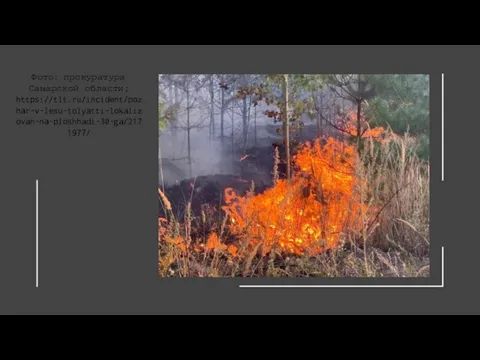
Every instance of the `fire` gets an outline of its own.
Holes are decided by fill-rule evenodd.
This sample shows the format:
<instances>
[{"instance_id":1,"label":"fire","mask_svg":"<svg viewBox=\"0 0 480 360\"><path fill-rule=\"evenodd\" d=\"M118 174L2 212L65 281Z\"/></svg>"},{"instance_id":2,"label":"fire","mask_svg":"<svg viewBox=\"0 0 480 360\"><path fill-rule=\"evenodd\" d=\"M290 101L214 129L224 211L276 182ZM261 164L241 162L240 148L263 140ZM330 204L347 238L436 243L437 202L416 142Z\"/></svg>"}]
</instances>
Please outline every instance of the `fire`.
<instances>
[{"instance_id":1,"label":"fire","mask_svg":"<svg viewBox=\"0 0 480 360\"><path fill-rule=\"evenodd\" d=\"M315 143L306 143L293 158L298 170L290 181L280 179L274 187L261 194L251 197L237 196L231 188L225 190L226 205L222 208L231 220L229 224L230 232L243 242L247 242L252 249L261 244L265 253L275 248L297 255L308 254L313 255L335 246L338 242L341 234L340 230L348 227L355 228L361 215L366 209L352 189L357 182L354 172L357 155L355 148L331 138L323 147L318 139Z\"/></svg>"},{"instance_id":2,"label":"fire","mask_svg":"<svg viewBox=\"0 0 480 360\"><path fill-rule=\"evenodd\" d=\"M217 234L218 233L211 233L207 241L207 246L206 244L207 249L212 250L223 250L227 249L227 246L221 242Z\"/></svg>"},{"instance_id":3,"label":"fire","mask_svg":"<svg viewBox=\"0 0 480 360\"><path fill-rule=\"evenodd\" d=\"M273 187L257 195L249 194L242 196L236 194L232 188L226 188L224 196L225 204L222 208L226 215L221 231L213 228L205 240L204 246L197 251L212 251L225 253L232 257L243 257L256 252L265 255L273 250L288 254L313 256L334 247L341 241L344 232L361 233L374 210L362 201L358 187L364 185L356 174L357 164L359 160L356 146L333 138L304 143L292 158L294 168L291 180L277 179ZM187 251L187 241L170 233L176 228L164 218L159 218L160 229L159 236L183 252ZM375 129L365 131L364 136L374 136L383 134L383 129ZM226 245L226 239L235 244Z\"/></svg>"},{"instance_id":4,"label":"fire","mask_svg":"<svg viewBox=\"0 0 480 360\"><path fill-rule=\"evenodd\" d=\"M248 158L250 156L247 154L243 156L240 160L241 161L242 161Z\"/></svg>"},{"instance_id":5,"label":"fire","mask_svg":"<svg viewBox=\"0 0 480 360\"><path fill-rule=\"evenodd\" d=\"M357 137L358 130L357 127L357 114L355 110L350 110L345 117L340 120L337 125L346 133L353 137ZM387 133L383 127L379 127L371 128L365 118L365 114L362 114L360 127L361 129L361 138L368 138L379 139Z\"/></svg>"}]
</instances>

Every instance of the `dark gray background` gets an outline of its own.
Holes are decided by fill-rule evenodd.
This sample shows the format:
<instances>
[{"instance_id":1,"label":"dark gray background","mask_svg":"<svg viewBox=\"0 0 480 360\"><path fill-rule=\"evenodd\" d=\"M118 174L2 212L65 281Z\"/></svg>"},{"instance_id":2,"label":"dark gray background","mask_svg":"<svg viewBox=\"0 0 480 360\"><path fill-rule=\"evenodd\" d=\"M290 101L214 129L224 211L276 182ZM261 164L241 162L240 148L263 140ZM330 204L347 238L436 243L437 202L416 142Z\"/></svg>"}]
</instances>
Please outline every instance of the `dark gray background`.
<instances>
[{"instance_id":1,"label":"dark gray background","mask_svg":"<svg viewBox=\"0 0 480 360\"><path fill-rule=\"evenodd\" d=\"M0 312L8 314L148 314L231 313L235 314L344 313L478 313L480 303L477 260L480 244L477 238L478 212L474 210L478 200L475 149L478 143L478 96L480 48L474 45L130 45L60 45L14 46L3 45L0 49L0 150L2 166L0 180ZM431 74L432 180L431 219L432 279L302 279L160 279L157 275L157 160L158 142L157 119L157 77L159 73L427 73ZM68 138L65 129L40 128L20 129L15 124L15 96L25 94L32 74L125 74L132 94L144 97L145 121L141 127L95 130L92 136L85 138ZM238 289L239 284L438 284L441 280L440 251L445 246L445 289ZM40 289L35 289L35 181L40 179ZM441 182L440 75L445 72L445 182Z\"/></svg>"}]
</instances>

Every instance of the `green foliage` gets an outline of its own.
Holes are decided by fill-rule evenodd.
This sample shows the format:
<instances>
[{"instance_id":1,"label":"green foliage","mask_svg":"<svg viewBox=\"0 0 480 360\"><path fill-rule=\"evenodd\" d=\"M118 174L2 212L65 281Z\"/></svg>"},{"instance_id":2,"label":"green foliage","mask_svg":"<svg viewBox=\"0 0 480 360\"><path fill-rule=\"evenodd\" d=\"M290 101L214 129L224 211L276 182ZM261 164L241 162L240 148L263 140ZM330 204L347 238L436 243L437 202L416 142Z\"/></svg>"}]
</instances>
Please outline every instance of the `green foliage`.
<instances>
[{"instance_id":1,"label":"green foliage","mask_svg":"<svg viewBox=\"0 0 480 360\"><path fill-rule=\"evenodd\" d=\"M163 131L163 129L167 126L167 122L165 118L165 104L163 101L159 101L158 108L158 115L159 127L159 131Z\"/></svg>"},{"instance_id":2,"label":"green foliage","mask_svg":"<svg viewBox=\"0 0 480 360\"><path fill-rule=\"evenodd\" d=\"M313 98L310 96L304 97L322 88L324 80L323 75L297 74L288 74L289 92L289 122L294 124L298 122L303 114L313 117L314 113ZM284 106L283 89L285 78L285 74L269 74L261 78L261 81L252 86L241 87L237 93L237 98L242 99L248 96L252 98L255 106L262 100L267 106L274 105L280 110L269 110L265 112L266 116L274 120L274 122L282 122L285 117L283 113Z\"/></svg>"},{"instance_id":3,"label":"green foliage","mask_svg":"<svg viewBox=\"0 0 480 360\"><path fill-rule=\"evenodd\" d=\"M390 128L395 132L401 135L407 132L413 135L429 135L429 79L428 75L377 75L372 77L370 81L375 85L376 93L376 97L369 101L366 110L366 114L369 119L372 126L382 126L386 128Z\"/></svg>"},{"instance_id":4,"label":"green foliage","mask_svg":"<svg viewBox=\"0 0 480 360\"><path fill-rule=\"evenodd\" d=\"M324 80L323 75L305 74L294 74L293 77L293 82L298 90L307 91L309 92L318 90L323 88Z\"/></svg>"},{"instance_id":5,"label":"green foliage","mask_svg":"<svg viewBox=\"0 0 480 360\"><path fill-rule=\"evenodd\" d=\"M428 135L419 135L418 140L417 151L416 151L418 158L425 161L429 161L430 146L429 137Z\"/></svg>"},{"instance_id":6,"label":"green foliage","mask_svg":"<svg viewBox=\"0 0 480 360\"><path fill-rule=\"evenodd\" d=\"M158 112L159 120L159 130L161 131L166 127L174 123L176 115L178 111L178 106L174 105L169 106L167 107L164 101L159 101L159 108Z\"/></svg>"}]
</instances>

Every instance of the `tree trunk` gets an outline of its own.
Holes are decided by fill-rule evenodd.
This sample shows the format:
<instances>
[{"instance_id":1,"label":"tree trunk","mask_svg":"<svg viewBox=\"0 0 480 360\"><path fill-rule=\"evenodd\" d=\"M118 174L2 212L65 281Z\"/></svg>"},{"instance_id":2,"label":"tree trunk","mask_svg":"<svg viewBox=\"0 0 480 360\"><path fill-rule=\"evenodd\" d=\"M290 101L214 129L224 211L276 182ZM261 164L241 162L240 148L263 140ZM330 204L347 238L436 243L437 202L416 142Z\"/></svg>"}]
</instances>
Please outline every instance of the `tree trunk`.
<instances>
[{"instance_id":1,"label":"tree trunk","mask_svg":"<svg viewBox=\"0 0 480 360\"><path fill-rule=\"evenodd\" d=\"M243 111L242 115L243 121L243 143L246 144L247 139L248 127L247 122L248 124L247 118L248 114L247 113L247 101L246 96L243 100Z\"/></svg>"},{"instance_id":2,"label":"tree trunk","mask_svg":"<svg viewBox=\"0 0 480 360\"><path fill-rule=\"evenodd\" d=\"M190 121L190 107L189 94L189 90L188 88L186 92L187 102L187 131L188 151L189 173L189 176L191 179L192 175L192 168L191 149L191 139L190 135L191 130Z\"/></svg>"},{"instance_id":3,"label":"tree trunk","mask_svg":"<svg viewBox=\"0 0 480 360\"><path fill-rule=\"evenodd\" d=\"M210 140L215 140L215 126L214 107L214 83L213 78L211 78L210 83Z\"/></svg>"},{"instance_id":4,"label":"tree trunk","mask_svg":"<svg viewBox=\"0 0 480 360\"><path fill-rule=\"evenodd\" d=\"M173 86L174 86L173 84L169 84L168 88L169 90L169 102L172 103L173 103L174 99L173 90Z\"/></svg>"},{"instance_id":5,"label":"tree trunk","mask_svg":"<svg viewBox=\"0 0 480 360\"><path fill-rule=\"evenodd\" d=\"M316 123L317 137L320 138L322 137L321 124L321 117L320 113L317 113L316 119Z\"/></svg>"},{"instance_id":6,"label":"tree trunk","mask_svg":"<svg viewBox=\"0 0 480 360\"><path fill-rule=\"evenodd\" d=\"M357 104L357 149L360 154L361 140L361 117L362 103L363 99L360 97L359 99L358 96L356 100ZM361 76L362 75L358 74L358 93L361 94L365 90L364 86L362 82Z\"/></svg>"},{"instance_id":7,"label":"tree trunk","mask_svg":"<svg viewBox=\"0 0 480 360\"><path fill-rule=\"evenodd\" d=\"M174 94L175 98L174 111L173 130L173 134L175 137L177 133L178 119L178 107L179 99L178 86L176 85L174 85Z\"/></svg>"},{"instance_id":8,"label":"tree trunk","mask_svg":"<svg viewBox=\"0 0 480 360\"><path fill-rule=\"evenodd\" d=\"M255 105L254 110L254 141L256 147L257 145L257 109Z\"/></svg>"},{"instance_id":9,"label":"tree trunk","mask_svg":"<svg viewBox=\"0 0 480 360\"><path fill-rule=\"evenodd\" d=\"M251 100L248 101L247 110L247 121L246 130L247 128L244 144L244 154L245 152L248 144L249 138L249 131L251 120L251 106L252 108Z\"/></svg>"},{"instance_id":10,"label":"tree trunk","mask_svg":"<svg viewBox=\"0 0 480 360\"><path fill-rule=\"evenodd\" d=\"M357 145L358 151L360 151L361 141L361 116L362 104L362 100L358 99L360 100L357 100Z\"/></svg>"},{"instance_id":11,"label":"tree trunk","mask_svg":"<svg viewBox=\"0 0 480 360\"><path fill-rule=\"evenodd\" d=\"M222 85L221 94L221 115L220 119L221 123L220 125L221 129L221 135L220 133L221 139L222 148L223 150L224 140L224 122L225 104L225 90ZM222 84L223 86L223 82L222 80Z\"/></svg>"},{"instance_id":12,"label":"tree trunk","mask_svg":"<svg viewBox=\"0 0 480 360\"><path fill-rule=\"evenodd\" d=\"M288 116L289 106L289 93L288 88L289 84L288 79L288 74L284 74L284 116L285 118L283 123L284 137L285 142L286 164L286 175L288 181L291 177L290 160L290 150L289 127L289 120Z\"/></svg>"},{"instance_id":13,"label":"tree trunk","mask_svg":"<svg viewBox=\"0 0 480 360\"><path fill-rule=\"evenodd\" d=\"M162 155L161 146L159 146L159 164L160 176L160 180L162 188L162 191L165 192L165 186L163 170L163 164Z\"/></svg>"},{"instance_id":14,"label":"tree trunk","mask_svg":"<svg viewBox=\"0 0 480 360\"><path fill-rule=\"evenodd\" d=\"M318 92L314 95L317 100L319 95L320 98L318 107L316 110L316 115L315 122L316 126L317 138L322 138L322 128L321 117L323 109L323 95L322 93L318 94Z\"/></svg>"},{"instance_id":15,"label":"tree trunk","mask_svg":"<svg viewBox=\"0 0 480 360\"><path fill-rule=\"evenodd\" d=\"M234 102L232 102L231 122L231 128L232 146L232 160L235 161L235 150L234 133L234 115L235 117L234 108Z\"/></svg>"}]
</instances>

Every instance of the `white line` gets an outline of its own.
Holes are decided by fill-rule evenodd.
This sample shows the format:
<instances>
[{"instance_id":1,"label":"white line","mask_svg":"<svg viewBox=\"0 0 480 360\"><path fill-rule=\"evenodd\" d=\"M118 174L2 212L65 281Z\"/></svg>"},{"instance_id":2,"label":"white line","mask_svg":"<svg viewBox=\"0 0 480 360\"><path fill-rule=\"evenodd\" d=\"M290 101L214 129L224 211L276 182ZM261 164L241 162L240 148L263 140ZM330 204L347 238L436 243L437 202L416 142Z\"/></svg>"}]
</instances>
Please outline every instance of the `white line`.
<instances>
[{"instance_id":1,"label":"white line","mask_svg":"<svg viewBox=\"0 0 480 360\"><path fill-rule=\"evenodd\" d=\"M445 163L444 154L445 150L444 139L444 73L442 73L442 83L441 87L442 91L442 96L441 94L442 100L441 118L442 124L442 181L444 181L444 171Z\"/></svg>"},{"instance_id":2,"label":"white line","mask_svg":"<svg viewBox=\"0 0 480 360\"><path fill-rule=\"evenodd\" d=\"M444 288L445 286L445 262L444 247L442 247L442 261L441 265L442 267L442 282L441 287Z\"/></svg>"},{"instance_id":3,"label":"white line","mask_svg":"<svg viewBox=\"0 0 480 360\"><path fill-rule=\"evenodd\" d=\"M39 286L39 182L40 181L36 180L36 288L40 287Z\"/></svg>"},{"instance_id":4,"label":"white line","mask_svg":"<svg viewBox=\"0 0 480 360\"><path fill-rule=\"evenodd\" d=\"M444 269L444 247L442 247L442 258L441 262L442 270L442 279L440 285L240 285L239 288L445 288L445 282L444 278L445 274Z\"/></svg>"}]
</instances>

